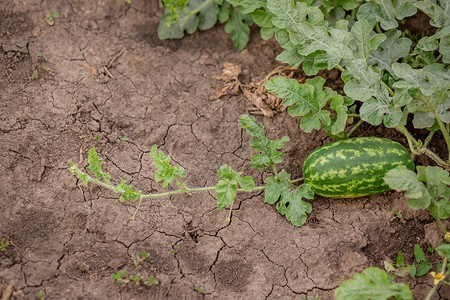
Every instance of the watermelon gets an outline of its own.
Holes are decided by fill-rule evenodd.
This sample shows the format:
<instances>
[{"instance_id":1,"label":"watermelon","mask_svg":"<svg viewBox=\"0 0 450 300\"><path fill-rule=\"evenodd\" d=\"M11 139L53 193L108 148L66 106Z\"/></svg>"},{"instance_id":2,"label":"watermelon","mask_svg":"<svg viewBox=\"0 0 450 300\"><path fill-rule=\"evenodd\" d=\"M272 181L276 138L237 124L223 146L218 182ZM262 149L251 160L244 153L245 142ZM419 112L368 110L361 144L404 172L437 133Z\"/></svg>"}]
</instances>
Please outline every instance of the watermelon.
<instances>
[{"instance_id":1,"label":"watermelon","mask_svg":"<svg viewBox=\"0 0 450 300\"><path fill-rule=\"evenodd\" d=\"M400 165L405 165L409 170L414 170L414 164L408 151L400 144L394 141L387 139L375 137L357 137L330 143L318 148L307 157L303 165L303 173L306 183L310 185L315 193L326 197L337 198L351 198L364 196L382 192L389 190L388 185L384 182L383 178L388 171Z\"/></svg>"}]
</instances>

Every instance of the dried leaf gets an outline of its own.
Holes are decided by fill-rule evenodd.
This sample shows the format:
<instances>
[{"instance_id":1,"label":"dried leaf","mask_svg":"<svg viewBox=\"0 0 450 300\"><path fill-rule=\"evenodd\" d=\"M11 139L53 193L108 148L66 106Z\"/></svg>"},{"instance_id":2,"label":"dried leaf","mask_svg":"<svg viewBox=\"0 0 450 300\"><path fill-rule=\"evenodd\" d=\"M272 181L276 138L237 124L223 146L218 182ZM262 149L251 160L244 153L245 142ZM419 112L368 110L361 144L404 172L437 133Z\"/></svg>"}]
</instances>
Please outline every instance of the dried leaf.
<instances>
[{"instance_id":1,"label":"dried leaf","mask_svg":"<svg viewBox=\"0 0 450 300\"><path fill-rule=\"evenodd\" d=\"M269 117L273 117L274 115L274 113L268 105L264 103L262 97L255 94L244 88L243 87L243 92L245 97L254 105L259 108L264 115L264 116Z\"/></svg>"},{"instance_id":2,"label":"dried leaf","mask_svg":"<svg viewBox=\"0 0 450 300\"><path fill-rule=\"evenodd\" d=\"M239 81L238 77L241 72L241 67L232 63L226 62L224 62L223 65L222 73L220 76L216 76L215 78L226 82L235 81Z\"/></svg>"}]
</instances>

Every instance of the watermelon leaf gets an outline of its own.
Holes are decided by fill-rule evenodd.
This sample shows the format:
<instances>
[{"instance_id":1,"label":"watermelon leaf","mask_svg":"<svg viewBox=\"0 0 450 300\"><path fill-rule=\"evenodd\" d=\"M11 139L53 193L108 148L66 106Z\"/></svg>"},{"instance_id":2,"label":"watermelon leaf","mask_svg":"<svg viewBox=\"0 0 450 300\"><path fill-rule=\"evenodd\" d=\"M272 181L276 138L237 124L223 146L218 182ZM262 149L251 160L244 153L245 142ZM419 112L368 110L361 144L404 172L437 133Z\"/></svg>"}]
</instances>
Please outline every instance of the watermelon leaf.
<instances>
[{"instance_id":1,"label":"watermelon leaf","mask_svg":"<svg viewBox=\"0 0 450 300\"><path fill-rule=\"evenodd\" d=\"M249 40L250 31L250 27L253 22L252 16L249 14L243 13L239 7L232 7L229 3L225 2L220 11L219 16L219 21L222 23L226 22L225 31L230 34L234 47L239 51L243 50L247 44Z\"/></svg>"},{"instance_id":2,"label":"watermelon leaf","mask_svg":"<svg viewBox=\"0 0 450 300\"><path fill-rule=\"evenodd\" d=\"M157 146L153 145L149 154L153 160L155 166L157 170L155 174L155 179L158 183L162 181L162 187L165 188L174 181L175 178L180 180L186 177L186 173L185 169L178 165L171 167L170 164L171 159L170 154L166 156L162 150L158 150Z\"/></svg>"},{"instance_id":3,"label":"watermelon leaf","mask_svg":"<svg viewBox=\"0 0 450 300\"><path fill-rule=\"evenodd\" d=\"M292 116L301 116L300 127L304 132L310 132L314 129L318 130L323 126L333 134L336 135L344 131L347 118L347 106L343 104L351 103L353 102L344 102L344 98L328 87L322 88L326 80L318 76L314 78L306 80L306 83L300 85L297 80L287 78L282 76L278 76L266 82L265 86L269 92L275 92L276 96L285 99L283 105L288 106L288 113ZM322 110L330 100L331 102L330 108L336 111L336 117L331 118L329 110Z\"/></svg>"},{"instance_id":4,"label":"watermelon leaf","mask_svg":"<svg viewBox=\"0 0 450 300\"><path fill-rule=\"evenodd\" d=\"M398 300L413 300L413 296L412 293L406 284L393 281L384 270L374 267L369 267L361 273L357 274L352 278L343 282L335 291L334 296L336 300L364 300L368 299L377 300L385 300L394 297Z\"/></svg>"},{"instance_id":5,"label":"watermelon leaf","mask_svg":"<svg viewBox=\"0 0 450 300\"><path fill-rule=\"evenodd\" d=\"M250 141L250 146L255 150L261 153L253 156L252 159L252 165L254 168L261 169L274 166L276 164L281 163L283 158L284 152L276 150L284 148L284 143L289 141L289 137L285 136L280 139L271 140L266 137L265 131L263 127L255 122L255 117L248 115L241 115L239 118L239 123L244 130L252 137Z\"/></svg>"},{"instance_id":6,"label":"watermelon leaf","mask_svg":"<svg viewBox=\"0 0 450 300\"><path fill-rule=\"evenodd\" d=\"M139 199L141 195L141 191L137 190L133 190L133 185L129 185L125 184L125 180L122 180L120 184L116 185L114 188L114 192L116 193L120 193L121 195L119 201L124 202L127 200L131 200L129 201L133 202L137 199Z\"/></svg>"},{"instance_id":7,"label":"watermelon leaf","mask_svg":"<svg viewBox=\"0 0 450 300\"><path fill-rule=\"evenodd\" d=\"M303 201L303 198L312 200L314 197L314 193L312 190L310 185L305 184L293 191L290 176L284 169L275 177L270 177L266 179L265 196L265 202L271 204L276 204L277 209L280 214L286 216L286 219L290 221L294 226L302 226L306 221L308 214L311 212L312 208L311 204Z\"/></svg>"},{"instance_id":8,"label":"watermelon leaf","mask_svg":"<svg viewBox=\"0 0 450 300\"><path fill-rule=\"evenodd\" d=\"M387 173L383 180L392 188L398 191L406 191L405 195L408 199L408 204L412 209L428 208L435 218L446 219L450 217L450 177L449 172L440 167L429 166L425 167L421 166L417 166L417 174L407 169L403 166L399 166L387 172Z\"/></svg>"},{"instance_id":9,"label":"watermelon leaf","mask_svg":"<svg viewBox=\"0 0 450 300\"><path fill-rule=\"evenodd\" d=\"M217 193L217 205L218 209L222 209L231 206L236 197L238 184L244 191L253 191L255 184L251 176L247 176L241 177L242 172L237 172L232 169L229 165L225 164L219 168L218 173L220 180L215 186L215 190Z\"/></svg>"},{"instance_id":10,"label":"watermelon leaf","mask_svg":"<svg viewBox=\"0 0 450 300\"><path fill-rule=\"evenodd\" d=\"M409 170L404 166L399 166L387 172L383 180L393 189L399 191L406 191L405 195L408 199L408 204L411 208L415 209L424 208L428 208L431 202L431 197L426 187L423 183L418 181L416 175L413 171Z\"/></svg>"},{"instance_id":11,"label":"watermelon leaf","mask_svg":"<svg viewBox=\"0 0 450 300\"><path fill-rule=\"evenodd\" d=\"M192 34L198 30L196 29L205 30L210 29L216 24L219 11L219 6L214 0L189 0L187 4L182 1L178 6L176 5L172 8L168 9L161 18L157 30L159 39L178 39L183 38L185 33Z\"/></svg>"},{"instance_id":12,"label":"watermelon leaf","mask_svg":"<svg viewBox=\"0 0 450 300\"><path fill-rule=\"evenodd\" d=\"M97 154L95 147L92 147L88 152L88 158L89 170L96 176L96 180L100 181L100 180L104 179L105 182L109 184L111 176L109 173L104 173L102 170L102 166L103 162L101 161L100 160ZM87 181L86 179L82 180L84 184L87 185Z\"/></svg>"}]
</instances>

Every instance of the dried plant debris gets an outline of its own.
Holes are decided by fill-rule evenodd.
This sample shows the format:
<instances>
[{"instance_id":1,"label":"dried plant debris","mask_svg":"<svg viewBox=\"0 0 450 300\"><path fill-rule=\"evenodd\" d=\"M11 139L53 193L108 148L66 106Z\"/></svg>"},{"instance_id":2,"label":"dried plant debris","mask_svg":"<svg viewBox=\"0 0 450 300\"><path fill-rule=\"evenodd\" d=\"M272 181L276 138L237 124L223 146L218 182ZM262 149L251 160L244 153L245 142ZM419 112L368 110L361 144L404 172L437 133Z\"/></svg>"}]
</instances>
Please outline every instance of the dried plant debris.
<instances>
[{"instance_id":1,"label":"dried plant debris","mask_svg":"<svg viewBox=\"0 0 450 300\"><path fill-rule=\"evenodd\" d=\"M277 67L261 80L253 79L251 83L247 85L243 84L239 79L239 75L241 74L241 67L232 63L224 62L221 75L215 77L215 78L224 82L217 90L216 95L212 96L210 100L216 100L227 95L235 95L242 91L244 97L255 107L248 108L249 112L253 114L260 114L269 117L273 117L276 113L285 111L286 107L282 104L283 100L275 96L275 94L268 92L264 85L273 75L282 75L288 78L293 78L294 72L297 68L293 68L285 66Z\"/></svg>"}]
</instances>

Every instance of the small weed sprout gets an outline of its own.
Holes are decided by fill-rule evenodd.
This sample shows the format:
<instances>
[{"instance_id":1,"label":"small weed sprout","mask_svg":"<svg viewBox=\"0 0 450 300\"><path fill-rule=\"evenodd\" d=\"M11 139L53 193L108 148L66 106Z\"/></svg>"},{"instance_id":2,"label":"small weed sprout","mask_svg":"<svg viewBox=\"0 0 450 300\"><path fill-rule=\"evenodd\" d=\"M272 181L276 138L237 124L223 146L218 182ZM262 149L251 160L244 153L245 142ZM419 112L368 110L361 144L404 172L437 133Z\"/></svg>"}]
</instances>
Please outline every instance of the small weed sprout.
<instances>
[{"instance_id":1,"label":"small weed sprout","mask_svg":"<svg viewBox=\"0 0 450 300\"><path fill-rule=\"evenodd\" d=\"M59 17L60 16L58 12L49 12L46 17L46 19L45 17L47 23L51 26L53 26L55 24L55 20L54 19Z\"/></svg>"},{"instance_id":2,"label":"small weed sprout","mask_svg":"<svg viewBox=\"0 0 450 300\"><path fill-rule=\"evenodd\" d=\"M135 257L133 257L133 262L135 267L138 272L131 274L126 270L120 270L116 272L111 274L111 278L113 279L116 284L120 285L121 288L126 288L130 282L134 282L135 286L137 287L143 284L148 287L155 285L159 283L154 277L151 273L146 279L139 271L142 267L142 262L149 257L149 253L144 250L143 251L139 251ZM145 270L141 272L146 272Z\"/></svg>"},{"instance_id":3,"label":"small weed sprout","mask_svg":"<svg viewBox=\"0 0 450 300\"><path fill-rule=\"evenodd\" d=\"M152 287L150 286L155 285L159 284L159 281L156 280L153 275L151 275L146 279L148 280L144 281L144 285L149 286L147 287Z\"/></svg>"},{"instance_id":4,"label":"small weed sprout","mask_svg":"<svg viewBox=\"0 0 450 300\"><path fill-rule=\"evenodd\" d=\"M206 291L205 291L203 286L201 285L199 286L194 286L194 291L198 292L199 293L204 295L205 293L206 295Z\"/></svg>"},{"instance_id":5,"label":"small weed sprout","mask_svg":"<svg viewBox=\"0 0 450 300\"><path fill-rule=\"evenodd\" d=\"M37 298L37 299L41 300L45 300L45 296L46 296L44 291L43 290L39 290L39 291L36 296Z\"/></svg>"},{"instance_id":6,"label":"small weed sprout","mask_svg":"<svg viewBox=\"0 0 450 300\"><path fill-rule=\"evenodd\" d=\"M0 252L4 252L6 251L6 247L10 245L9 240L4 237L2 237L0 241Z\"/></svg>"}]
</instances>

